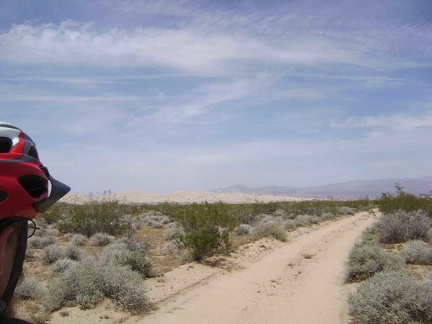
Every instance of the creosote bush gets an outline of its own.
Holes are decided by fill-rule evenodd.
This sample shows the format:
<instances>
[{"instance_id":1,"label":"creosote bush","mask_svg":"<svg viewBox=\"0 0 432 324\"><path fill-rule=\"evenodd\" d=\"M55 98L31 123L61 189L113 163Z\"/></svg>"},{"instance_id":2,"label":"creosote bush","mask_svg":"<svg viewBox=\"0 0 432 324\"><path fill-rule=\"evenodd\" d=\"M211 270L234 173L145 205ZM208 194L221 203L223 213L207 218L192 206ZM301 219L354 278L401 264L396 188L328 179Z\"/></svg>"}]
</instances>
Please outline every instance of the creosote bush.
<instances>
[{"instance_id":1,"label":"creosote bush","mask_svg":"<svg viewBox=\"0 0 432 324\"><path fill-rule=\"evenodd\" d=\"M103 196L97 197L90 195L86 204L78 205L70 205L57 223L58 230L63 233L78 233L90 237L97 233L106 233L110 235L121 235L131 228L131 223L124 217L127 206L124 205L109 192L105 192Z\"/></svg>"},{"instance_id":2,"label":"creosote bush","mask_svg":"<svg viewBox=\"0 0 432 324\"><path fill-rule=\"evenodd\" d=\"M231 242L229 238L229 233L233 231L238 224L238 219L229 214L227 205L223 203L212 204L207 203L201 204L196 204L181 206L177 206L176 212L170 216L181 224L184 230L185 234L180 236L179 243L183 246L190 249L194 260L202 260L204 257L209 256L219 251L228 251L231 247Z\"/></svg>"},{"instance_id":3,"label":"creosote bush","mask_svg":"<svg viewBox=\"0 0 432 324\"><path fill-rule=\"evenodd\" d=\"M376 274L371 278L359 284L355 292L349 295L348 299L349 307L349 311L354 324L361 324L366 323L375 324L390 323L394 324L413 323L431 323L432 319L432 285L430 281L421 282L408 272L402 271L390 271Z\"/></svg>"},{"instance_id":4,"label":"creosote bush","mask_svg":"<svg viewBox=\"0 0 432 324\"><path fill-rule=\"evenodd\" d=\"M124 309L137 313L145 311L149 309L149 303L146 297L141 276L127 267L111 264L103 264L92 259L84 259L71 266L50 283L46 297L44 301L44 306L51 311L56 310L66 305L71 302L77 303L81 308L86 309L93 308L106 297L111 298L115 304Z\"/></svg>"},{"instance_id":5,"label":"creosote bush","mask_svg":"<svg viewBox=\"0 0 432 324\"><path fill-rule=\"evenodd\" d=\"M422 240L426 241L429 240L429 230L432 226L432 219L427 216L423 211L413 211L409 212L403 211L397 211L393 213L382 215L376 224L376 229L379 233L379 241L382 243L402 243L411 240Z\"/></svg>"},{"instance_id":6,"label":"creosote bush","mask_svg":"<svg viewBox=\"0 0 432 324\"><path fill-rule=\"evenodd\" d=\"M398 211L412 212L416 211L421 210L425 213L430 217L432 217L432 200L429 196L419 197L415 196L417 195L410 194L404 191L402 186L396 183L395 187L397 192L395 196L389 193L383 193L381 197L378 201L380 211L386 214L394 213Z\"/></svg>"}]
</instances>

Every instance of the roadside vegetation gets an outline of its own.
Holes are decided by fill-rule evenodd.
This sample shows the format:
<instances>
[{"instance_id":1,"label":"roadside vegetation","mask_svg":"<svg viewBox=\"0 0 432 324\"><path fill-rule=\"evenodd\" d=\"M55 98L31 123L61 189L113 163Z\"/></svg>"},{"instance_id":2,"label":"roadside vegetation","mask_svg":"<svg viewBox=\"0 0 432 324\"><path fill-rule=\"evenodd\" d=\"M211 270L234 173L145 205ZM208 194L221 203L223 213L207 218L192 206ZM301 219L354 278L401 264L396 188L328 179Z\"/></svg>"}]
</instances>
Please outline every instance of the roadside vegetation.
<instances>
[{"instance_id":1,"label":"roadside vegetation","mask_svg":"<svg viewBox=\"0 0 432 324\"><path fill-rule=\"evenodd\" d=\"M261 203L230 205L221 202L213 204L207 203L182 205L169 202L155 205L129 204L117 199L109 191L99 196L89 195L84 203L60 203L41 216L38 222L39 230L29 239L25 267L26 279L20 284L16 298L17 308L23 313L19 315L35 323L45 323L49 318L51 312L70 306L78 306L84 309L94 308L108 297L115 307L130 313L141 313L153 308L145 292L145 279L160 276L183 263L204 261L214 255L227 254L244 244L250 243L263 237L270 237L283 242L289 241L289 231L304 226L309 226L351 215L359 211L370 210L376 207L376 202L366 199L347 201L335 200Z\"/></svg>"},{"instance_id":2,"label":"roadside vegetation","mask_svg":"<svg viewBox=\"0 0 432 324\"><path fill-rule=\"evenodd\" d=\"M432 323L432 200L430 196L424 195L420 197L404 192L402 186L396 185L396 194L384 193L377 203L382 214L374 225L365 232L360 240L353 248L349 256L346 267L346 282L357 282L357 287L348 297L349 311L353 323Z\"/></svg>"}]
</instances>

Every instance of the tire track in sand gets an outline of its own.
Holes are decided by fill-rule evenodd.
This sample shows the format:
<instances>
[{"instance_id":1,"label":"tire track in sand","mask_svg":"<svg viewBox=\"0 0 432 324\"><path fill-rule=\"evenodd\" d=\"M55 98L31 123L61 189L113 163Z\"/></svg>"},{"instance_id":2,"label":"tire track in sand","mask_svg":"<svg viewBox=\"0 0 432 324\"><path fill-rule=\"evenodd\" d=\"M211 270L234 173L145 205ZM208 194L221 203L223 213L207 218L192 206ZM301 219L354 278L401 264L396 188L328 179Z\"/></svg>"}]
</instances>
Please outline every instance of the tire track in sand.
<instances>
[{"instance_id":1,"label":"tire track in sand","mask_svg":"<svg viewBox=\"0 0 432 324\"><path fill-rule=\"evenodd\" d=\"M139 321L145 323L176 323L200 323L230 324L247 323L316 323L347 323L346 306L346 289L343 285L344 264L351 248L364 230L373 223L373 217L367 213L359 213L354 216L336 221L297 237L265 256L257 262L248 264L242 269L211 278L206 282L180 293L161 304L156 312Z\"/></svg>"}]
</instances>

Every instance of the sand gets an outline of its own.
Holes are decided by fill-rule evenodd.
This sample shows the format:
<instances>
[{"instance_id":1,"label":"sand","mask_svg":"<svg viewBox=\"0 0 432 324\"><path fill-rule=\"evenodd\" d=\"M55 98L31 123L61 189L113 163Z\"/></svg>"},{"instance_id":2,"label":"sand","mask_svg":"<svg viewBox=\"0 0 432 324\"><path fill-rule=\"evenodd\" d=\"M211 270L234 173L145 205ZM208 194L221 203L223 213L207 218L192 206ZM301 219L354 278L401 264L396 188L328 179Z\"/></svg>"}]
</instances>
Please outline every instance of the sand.
<instances>
[{"instance_id":1,"label":"sand","mask_svg":"<svg viewBox=\"0 0 432 324\"><path fill-rule=\"evenodd\" d=\"M353 216L323 223L310 228L300 228L293 232L289 242L285 243L266 238L241 247L238 251L226 257L220 257L211 261L219 263L223 267L211 267L196 263L186 264L167 273L162 277L146 280L147 294L157 309L144 316L132 316L118 311L108 302L94 310L84 311L74 308L68 308L62 317L59 312L54 314L51 323L154 323L176 323L223 323L227 324L248 323L319 323L323 324L348 323L346 299L348 288L343 284L344 272L344 264L351 248L364 230L374 222L373 217L367 213L359 213Z\"/></svg>"},{"instance_id":2,"label":"sand","mask_svg":"<svg viewBox=\"0 0 432 324\"><path fill-rule=\"evenodd\" d=\"M221 201L227 203L233 204L263 202L286 201L296 201L305 200L305 198L292 197L288 196L259 195L255 195L236 193L224 193L202 192L175 192L163 194L158 194L150 192L145 192L128 190L116 193L113 196L119 200L131 203L141 203L152 204L165 202L190 203L194 202L199 203L207 202L212 203ZM81 193L72 193L63 198L61 201L72 203L82 203L88 200L88 195Z\"/></svg>"}]
</instances>

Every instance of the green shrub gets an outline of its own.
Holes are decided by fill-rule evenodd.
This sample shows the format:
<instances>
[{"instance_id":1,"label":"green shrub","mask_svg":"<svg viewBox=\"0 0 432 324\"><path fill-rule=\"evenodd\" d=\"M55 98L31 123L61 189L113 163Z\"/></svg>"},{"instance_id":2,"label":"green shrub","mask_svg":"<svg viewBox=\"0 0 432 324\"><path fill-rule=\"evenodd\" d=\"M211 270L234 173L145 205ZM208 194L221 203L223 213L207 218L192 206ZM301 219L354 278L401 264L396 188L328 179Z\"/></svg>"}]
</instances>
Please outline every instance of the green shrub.
<instances>
[{"instance_id":1,"label":"green shrub","mask_svg":"<svg viewBox=\"0 0 432 324\"><path fill-rule=\"evenodd\" d=\"M194 260L200 260L217 252L223 250L230 250L231 244L229 237L229 232L232 232L238 224L238 219L229 214L227 205L222 203L212 204L207 203L201 204L196 204L180 206L172 216L175 220L181 224L185 232L179 239L180 243L185 247L191 249Z\"/></svg>"},{"instance_id":2,"label":"green shrub","mask_svg":"<svg viewBox=\"0 0 432 324\"><path fill-rule=\"evenodd\" d=\"M45 212L40 215L40 219L44 221L48 224L52 224L57 222L58 221L66 214L67 214L69 209L72 205L71 205L67 203L60 202L58 202L52 206L49 210Z\"/></svg>"},{"instance_id":3,"label":"green shrub","mask_svg":"<svg viewBox=\"0 0 432 324\"><path fill-rule=\"evenodd\" d=\"M125 267L112 264L103 264L91 259L86 259L76 263L67 269L50 283L46 297L44 301L44 306L51 311L56 310L72 302L77 303L82 308L86 309L93 308L106 297L111 298L115 304L124 309L135 312L140 312L148 309L149 305L148 301L145 295L140 275Z\"/></svg>"},{"instance_id":4,"label":"green shrub","mask_svg":"<svg viewBox=\"0 0 432 324\"><path fill-rule=\"evenodd\" d=\"M432 265L432 250L427 243L417 240L407 242L402 253L407 263L415 264Z\"/></svg>"},{"instance_id":5,"label":"green shrub","mask_svg":"<svg viewBox=\"0 0 432 324\"><path fill-rule=\"evenodd\" d=\"M397 211L393 213L382 215L376 224L376 229L379 234L379 241L383 243L400 243L412 240L429 240L429 234L428 232L432 225L432 219L427 216L423 211L414 211L410 212L402 211Z\"/></svg>"},{"instance_id":6,"label":"green shrub","mask_svg":"<svg viewBox=\"0 0 432 324\"><path fill-rule=\"evenodd\" d=\"M427 196L421 197L405 192L401 186L397 184L396 187L397 192L396 196L389 193L383 193L381 197L378 201L378 205L381 212L388 214L389 213L393 213L399 211L413 212L418 210L422 210L430 217L432 217L432 200Z\"/></svg>"},{"instance_id":7,"label":"green shrub","mask_svg":"<svg viewBox=\"0 0 432 324\"><path fill-rule=\"evenodd\" d=\"M20 282L15 291L14 296L20 299L28 300L29 299L35 299L43 296L45 289L43 285L39 282L39 280L33 277L24 278L22 282Z\"/></svg>"},{"instance_id":8,"label":"green shrub","mask_svg":"<svg viewBox=\"0 0 432 324\"><path fill-rule=\"evenodd\" d=\"M387 272L382 272L363 282L357 287L356 291L348 296L349 312L354 323L362 324L367 323L372 324L393 323L391 324L414 323L431 323L432 319L432 286L430 282L421 282L417 280L409 272L401 271L391 271Z\"/></svg>"},{"instance_id":9,"label":"green shrub","mask_svg":"<svg viewBox=\"0 0 432 324\"><path fill-rule=\"evenodd\" d=\"M405 267L404 259L400 257L389 254L379 245L371 241L362 241L354 246L349 255L347 263L346 278L348 282L358 281L366 279L378 272L385 270L399 270Z\"/></svg>"},{"instance_id":10,"label":"green shrub","mask_svg":"<svg viewBox=\"0 0 432 324\"><path fill-rule=\"evenodd\" d=\"M78 233L90 237L97 233L106 233L110 235L121 235L131 228L130 221L125 219L125 206L109 192L106 192L102 197L95 197L91 195L88 198L88 202L82 205L71 205L67 210L67 211L57 223L58 230L63 233Z\"/></svg>"},{"instance_id":11,"label":"green shrub","mask_svg":"<svg viewBox=\"0 0 432 324\"><path fill-rule=\"evenodd\" d=\"M263 237L272 237L282 242L286 242L287 240L287 233L283 227L283 226L275 222L267 222L257 225L254 229L254 233L256 236Z\"/></svg>"}]
</instances>

